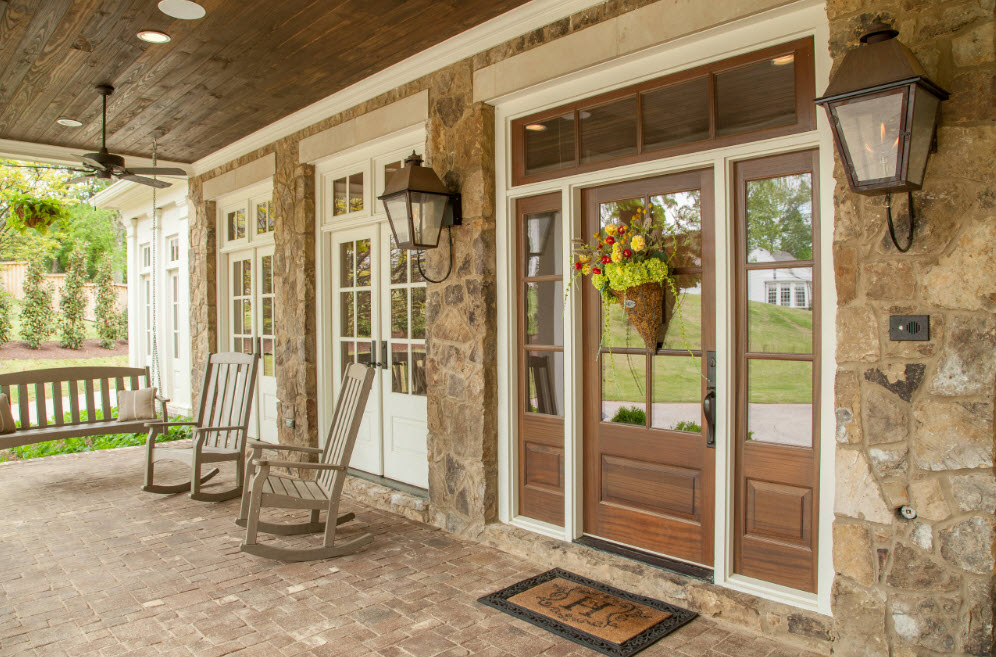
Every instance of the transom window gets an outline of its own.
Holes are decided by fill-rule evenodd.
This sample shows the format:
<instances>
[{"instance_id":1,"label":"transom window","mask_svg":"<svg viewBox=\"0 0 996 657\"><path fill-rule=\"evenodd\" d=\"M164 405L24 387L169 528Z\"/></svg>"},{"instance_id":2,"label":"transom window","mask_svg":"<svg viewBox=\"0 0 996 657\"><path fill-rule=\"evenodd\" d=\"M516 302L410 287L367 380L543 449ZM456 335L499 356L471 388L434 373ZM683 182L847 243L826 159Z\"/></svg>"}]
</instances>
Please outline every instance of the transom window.
<instances>
[{"instance_id":1,"label":"transom window","mask_svg":"<svg viewBox=\"0 0 996 657\"><path fill-rule=\"evenodd\" d=\"M364 176L362 171L333 180L333 216L339 216L364 210Z\"/></svg>"},{"instance_id":2,"label":"transom window","mask_svg":"<svg viewBox=\"0 0 996 657\"><path fill-rule=\"evenodd\" d=\"M249 192L241 198L234 198L220 207L219 212L221 219L221 230L227 244L251 244L257 242L268 242L272 239L276 226L276 221L271 192L249 196Z\"/></svg>"},{"instance_id":3,"label":"transom window","mask_svg":"<svg viewBox=\"0 0 996 657\"><path fill-rule=\"evenodd\" d=\"M143 268L151 268L151 249L150 245L143 245L141 248L141 262Z\"/></svg>"},{"instance_id":4,"label":"transom window","mask_svg":"<svg viewBox=\"0 0 996 657\"><path fill-rule=\"evenodd\" d=\"M180 252L179 237L177 236L168 238L167 245L168 261L171 263L177 263L180 259Z\"/></svg>"},{"instance_id":5,"label":"transom window","mask_svg":"<svg viewBox=\"0 0 996 657\"><path fill-rule=\"evenodd\" d=\"M257 235L262 235L268 233L273 232L275 228L275 224L271 206L271 201L268 200L255 203L256 223L256 231Z\"/></svg>"},{"instance_id":6,"label":"transom window","mask_svg":"<svg viewBox=\"0 0 996 657\"><path fill-rule=\"evenodd\" d=\"M513 185L517 185L684 153L811 130L816 127L812 100L814 93L814 44L810 37L630 86L512 121Z\"/></svg>"}]
</instances>

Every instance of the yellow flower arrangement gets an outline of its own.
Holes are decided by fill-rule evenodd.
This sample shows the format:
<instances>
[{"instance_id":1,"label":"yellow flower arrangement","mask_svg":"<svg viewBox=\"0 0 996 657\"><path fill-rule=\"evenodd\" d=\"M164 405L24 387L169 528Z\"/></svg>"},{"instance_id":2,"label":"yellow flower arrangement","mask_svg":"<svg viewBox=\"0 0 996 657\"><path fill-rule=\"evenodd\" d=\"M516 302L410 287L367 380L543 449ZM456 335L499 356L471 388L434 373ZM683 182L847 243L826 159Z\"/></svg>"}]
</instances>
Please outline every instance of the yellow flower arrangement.
<instances>
[{"instance_id":1,"label":"yellow flower arrangement","mask_svg":"<svg viewBox=\"0 0 996 657\"><path fill-rule=\"evenodd\" d=\"M635 252L639 252L643 251L646 247L646 243L645 239L643 235L634 235L631 241L631 249Z\"/></svg>"}]
</instances>

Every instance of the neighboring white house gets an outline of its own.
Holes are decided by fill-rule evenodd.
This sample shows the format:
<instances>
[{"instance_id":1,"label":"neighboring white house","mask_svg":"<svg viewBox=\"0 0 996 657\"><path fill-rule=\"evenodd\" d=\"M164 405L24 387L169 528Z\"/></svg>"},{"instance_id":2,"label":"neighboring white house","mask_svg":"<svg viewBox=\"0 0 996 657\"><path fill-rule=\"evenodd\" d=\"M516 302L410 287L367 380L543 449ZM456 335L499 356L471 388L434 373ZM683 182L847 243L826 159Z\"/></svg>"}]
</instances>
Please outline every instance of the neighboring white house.
<instances>
[{"instance_id":1,"label":"neighboring white house","mask_svg":"<svg viewBox=\"0 0 996 657\"><path fill-rule=\"evenodd\" d=\"M795 268L751 270L748 279L748 300L795 308L810 309L812 305L812 269L808 267ZM748 259L753 263L760 263L796 260L791 254L781 251L771 252L761 247L750 252Z\"/></svg>"},{"instance_id":2,"label":"neighboring white house","mask_svg":"<svg viewBox=\"0 0 996 657\"><path fill-rule=\"evenodd\" d=\"M95 206L116 211L127 232L127 257L129 362L133 366L152 366L153 338L154 334L161 367L160 377L163 394L170 399L170 412L190 414L192 410L189 311L188 224L187 180L170 177L171 187L156 191L156 203L159 213L158 231L153 233L152 188L126 181L117 182L90 199ZM157 311L154 320L152 309L154 298Z\"/></svg>"}]
</instances>

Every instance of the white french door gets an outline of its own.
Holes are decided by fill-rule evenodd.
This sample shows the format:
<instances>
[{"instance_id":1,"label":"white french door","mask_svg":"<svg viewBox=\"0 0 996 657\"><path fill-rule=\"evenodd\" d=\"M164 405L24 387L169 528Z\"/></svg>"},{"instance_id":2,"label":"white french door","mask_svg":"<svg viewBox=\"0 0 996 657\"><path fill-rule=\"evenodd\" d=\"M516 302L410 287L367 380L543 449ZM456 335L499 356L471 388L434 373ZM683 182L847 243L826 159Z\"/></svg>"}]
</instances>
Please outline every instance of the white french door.
<instances>
[{"instance_id":1,"label":"white french door","mask_svg":"<svg viewBox=\"0 0 996 657\"><path fill-rule=\"evenodd\" d=\"M228 277L230 294L229 313L229 347L232 351L246 353L260 352L260 359L250 432L260 439L277 443L278 420L274 352L274 299L273 246L269 245L228 253Z\"/></svg>"},{"instance_id":2,"label":"white french door","mask_svg":"<svg viewBox=\"0 0 996 657\"><path fill-rule=\"evenodd\" d=\"M361 227L333 231L330 241L332 295L331 350L336 392L345 368L352 362L376 364L379 374L368 403L350 464L353 468L424 488L428 487L427 434L425 383L425 285L406 252L392 247L392 237L387 221Z\"/></svg>"}]
</instances>

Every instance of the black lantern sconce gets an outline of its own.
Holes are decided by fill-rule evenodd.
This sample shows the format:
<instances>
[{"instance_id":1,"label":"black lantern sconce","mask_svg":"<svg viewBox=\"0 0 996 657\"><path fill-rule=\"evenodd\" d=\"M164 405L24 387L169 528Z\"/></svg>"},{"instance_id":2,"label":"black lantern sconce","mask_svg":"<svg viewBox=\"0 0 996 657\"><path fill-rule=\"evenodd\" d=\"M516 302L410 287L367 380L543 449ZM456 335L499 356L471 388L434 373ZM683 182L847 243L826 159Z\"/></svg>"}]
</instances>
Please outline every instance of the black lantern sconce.
<instances>
[{"instance_id":1,"label":"black lantern sconce","mask_svg":"<svg viewBox=\"0 0 996 657\"><path fill-rule=\"evenodd\" d=\"M442 228L447 227L449 236L450 264L445 277L439 280L429 279L422 270L421 256L417 258L418 269L426 280L436 283L446 280L452 269L453 260L451 227L462 223L460 194L450 192L431 168L421 166L422 158L414 151L405 161L404 167L392 173L385 183L385 192L377 198L382 201L398 248L409 250L423 250L437 247Z\"/></svg>"},{"instance_id":2,"label":"black lantern sconce","mask_svg":"<svg viewBox=\"0 0 996 657\"><path fill-rule=\"evenodd\" d=\"M940 103L948 98L948 93L931 81L911 51L895 38L898 32L883 24L877 24L861 38L862 45L846 54L822 97L815 100L816 104L824 106L828 114L837 150L844 164L851 190L866 195L887 194L887 214L890 236L899 252L907 252L912 245L915 222L912 191L921 189L928 156L933 147ZM892 216L891 197L893 192L907 192L910 217L909 241L904 248L897 244Z\"/></svg>"}]
</instances>

